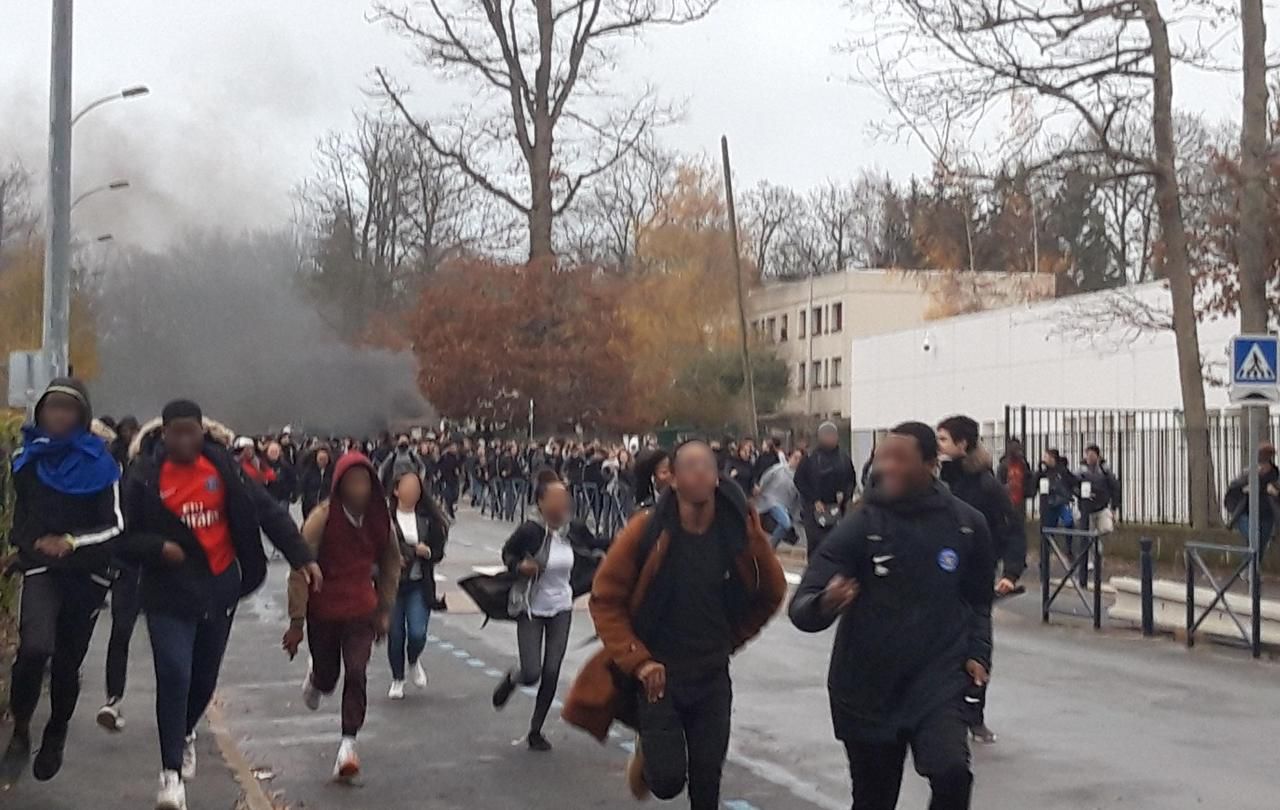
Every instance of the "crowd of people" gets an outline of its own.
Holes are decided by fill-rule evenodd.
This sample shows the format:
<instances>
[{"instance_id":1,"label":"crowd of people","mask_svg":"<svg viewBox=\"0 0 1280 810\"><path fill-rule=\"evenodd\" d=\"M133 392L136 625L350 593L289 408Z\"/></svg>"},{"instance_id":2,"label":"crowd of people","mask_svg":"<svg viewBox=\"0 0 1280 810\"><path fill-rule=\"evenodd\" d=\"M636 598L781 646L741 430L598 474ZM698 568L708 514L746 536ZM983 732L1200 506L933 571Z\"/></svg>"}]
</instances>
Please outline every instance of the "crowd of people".
<instances>
[{"instance_id":1,"label":"crowd of people","mask_svg":"<svg viewBox=\"0 0 1280 810\"><path fill-rule=\"evenodd\" d=\"M38 781L58 774L96 618L110 591L112 623L106 667L107 698L96 719L107 730L122 731L128 641L140 612L145 615L156 676L156 713L161 771L156 810L186 810L185 784L196 772L196 730L213 694L239 601L264 583L268 568L263 536L288 560L288 624L280 644L291 658L308 647L303 703L313 711L342 684L335 779L350 780L362 770L356 746L368 706L367 673L376 640L386 638L392 701L428 684L422 656L431 613L439 608L435 570L444 558L460 499L483 508L503 481L524 481L533 513L513 530L501 551L504 572L486 577L497 590L484 611L515 622L519 663L500 679L491 700L501 710L519 686L538 687L525 741L533 752L551 751L544 729L558 687L577 598L586 595L600 648L574 679L562 716L602 741L616 720L637 731L626 783L635 798L687 796L692 810L717 809L734 697L729 661L779 612L788 590L776 548L802 539L808 564L787 610L796 629L817 633L837 624L828 680L833 727L848 756L855 810L896 808L908 749L917 771L931 782L935 810L968 809L972 790L969 741L996 742L984 714L993 661L992 600L1015 592L1026 565L1026 501L1038 497L1042 526L1112 526L1120 484L1094 445L1076 471L1051 449L1034 471L1015 440L996 464L971 418L956 415L935 426L906 421L883 436L861 478L833 423L822 424L813 445L786 447L776 439L686 440L675 448L550 441L524 444L451 434L334 440L236 436L188 400L173 400L146 426L128 417L110 427L94 419L87 389L74 379L58 379L41 395L12 464L16 500L11 571L22 577L19 643L10 686L14 729L0 762L0 784L11 784L29 768ZM585 491L626 497L629 518L618 532L607 532ZM1265 448L1258 461L1268 496L1279 497L1274 449ZM37 747L31 725L48 671L50 713ZM299 502L301 526L289 513Z\"/></svg>"}]
</instances>

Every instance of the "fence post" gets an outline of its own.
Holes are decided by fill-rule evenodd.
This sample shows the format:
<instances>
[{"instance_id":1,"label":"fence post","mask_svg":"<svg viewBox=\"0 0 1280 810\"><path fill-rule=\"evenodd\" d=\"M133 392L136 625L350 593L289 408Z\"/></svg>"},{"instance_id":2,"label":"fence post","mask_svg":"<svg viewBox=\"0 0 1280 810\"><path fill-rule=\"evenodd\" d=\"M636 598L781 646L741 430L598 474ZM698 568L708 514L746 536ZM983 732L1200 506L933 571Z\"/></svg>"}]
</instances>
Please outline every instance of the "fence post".
<instances>
[{"instance_id":1,"label":"fence post","mask_svg":"<svg viewBox=\"0 0 1280 810\"><path fill-rule=\"evenodd\" d=\"M1042 529L1040 534L1041 540L1039 556L1042 603L1042 623L1048 623L1049 619L1050 584L1050 545L1048 537Z\"/></svg>"},{"instance_id":2,"label":"fence post","mask_svg":"<svg viewBox=\"0 0 1280 810\"><path fill-rule=\"evenodd\" d=\"M1100 535L1092 538L1092 551L1094 563L1093 580L1093 625L1095 630L1100 629L1102 620L1102 590L1101 585L1103 569L1102 542Z\"/></svg>"},{"instance_id":3,"label":"fence post","mask_svg":"<svg viewBox=\"0 0 1280 810\"><path fill-rule=\"evenodd\" d=\"M1195 576L1193 555L1194 551L1186 550L1186 563L1187 567L1186 578L1186 646L1189 648L1194 646L1194 638L1193 629L1195 622Z\"/></svg>"},{"instance_id":4,"label":"fence post","mask_svg":"<svg viewBox=\"0 0 1280 810\"><path fill-rule=\"evenodd\" d=\"M1140 542L1141 610L1141 621L1142 635L1147 638L1154 635L1153 575L1152 540L1148 537L1141 537Z\"/></svg>"}]
</instances>

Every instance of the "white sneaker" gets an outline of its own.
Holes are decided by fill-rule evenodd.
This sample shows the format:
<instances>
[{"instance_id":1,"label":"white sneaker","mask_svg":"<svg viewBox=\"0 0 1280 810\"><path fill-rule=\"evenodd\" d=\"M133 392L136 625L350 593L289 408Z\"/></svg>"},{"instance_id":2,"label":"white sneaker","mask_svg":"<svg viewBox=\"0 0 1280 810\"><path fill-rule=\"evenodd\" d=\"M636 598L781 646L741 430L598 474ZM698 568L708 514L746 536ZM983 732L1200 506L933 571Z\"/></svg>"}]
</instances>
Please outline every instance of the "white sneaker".
<instances>
[{"instance_id":1,"label":"white sneaker","mask_svg":"<svg viewBox=\"0 0 1280 810\"><path fill-rule=\"evenodd\" d=\"M343 736L337 756L334 769L334 777L335 781L349 782L359 776L360 768L359 759L355 749L355 738Z\"/></svg>"},{"instance_id":2,"label":"white sneaker","mask_svg":"<svg viewBox=\"0 0 1280 810\"><path fill-rule=\"evenodd\" d=\"M99 726L109 731L116 732L124 731L125 725L125 720L116 700L113 699L106 704L98 711L96 719Z\"/></svg>"},{"instance_id":3,"label":"white sneaker","mask_svg":"<svg viewBox=\"0 0 1280 810\"><path fill-rule=\"evenodd\" d=\"M314 686L312 679L312 665L309 658L307 671L303 685L303 697L304 703L309 710L316 711L319 707L322 693Z\"/></svg>"},{"instance_id":4,"label":"white sneaker","mask_svg":"<svg viewBox=\"0 0 1280 810\"><path fill-rule=\"evenodd\" d=\"M195 745L197 733L193 732L185 738L181 776L184 781L190 781L196 776L197 757Z\"/></svg>"},{"instance_id":5,"label":"white sneaker","mask_svg":"<svg viewBox=\"0 0 1280 810\"><path fill-rule=\"evenodd\" d=\"M156 810L186 810L187 806L184 785L180 774L176 771L161 771L160 778L160 785L155 806Z\"/></svg>"},{"instance_id":6,"label":"white sneaker","mask_svg":"<svg viewBox=\"0 0 1280 810\"><path fill-rule=\"evenodd\" d=\"M426 688L428 684L428 676L420 661L415 663L414 668L414 684L417 688L422 689Z\"/></svg>"},{"instance_id":7,"label":"white sneaker","mask_svg":"<svg viewBox=\"0 0 1280 810\"><path fill-rule=\"evenodd\" d=\"M392 680L388 695L389 699L394 700L403 700L405 695L405 682L401 680Z\"/></svg>"}]
</instances>

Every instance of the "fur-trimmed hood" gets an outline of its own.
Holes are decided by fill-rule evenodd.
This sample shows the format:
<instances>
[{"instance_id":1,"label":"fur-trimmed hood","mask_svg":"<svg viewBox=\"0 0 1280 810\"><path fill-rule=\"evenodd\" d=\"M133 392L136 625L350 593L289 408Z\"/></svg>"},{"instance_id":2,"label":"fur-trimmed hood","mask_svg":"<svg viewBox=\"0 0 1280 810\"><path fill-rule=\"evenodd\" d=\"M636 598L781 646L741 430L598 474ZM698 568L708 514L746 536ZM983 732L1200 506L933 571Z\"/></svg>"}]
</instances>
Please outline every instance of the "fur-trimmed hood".
<instances>
[{"instance_id":1,"label":"fur-trimmed hood","mask_svg":"<svg viewBox=\"0 0 1280 810\"><path fill-rule=\"evenodd\" d=\"M128 456L131 461L141 456L144 452L149 454L155 447L160 438L163 425L162 419L156 418L143 424L131 443ZM203 423L206 436L229 448L234 441L236 433L223 424L205 416Z\"/></svg>"},{"instance_id":2,"label":"fur-trimmed hood","mask_svg":"<svg viewBox=\"0 0 1280 810\"><path fill-rule=\"evenodd\" d=\"M101 439L110 447L117 440L117 432L99 419L95 418L90 425L90 432L95 436Z\"/></svg>"},{"instance_id":3,"label":"fur-trimmed hood","mask_svg":"<svg viewBox=\"0 0 1280 810\"><path fill-rule=\"evenodd\" d=\"M976 447L966 454L962 462L963 469L966 474L973 475L985 470L993 470L993 456L984 444L979 443Z\"/></svg>"}]
</instances>

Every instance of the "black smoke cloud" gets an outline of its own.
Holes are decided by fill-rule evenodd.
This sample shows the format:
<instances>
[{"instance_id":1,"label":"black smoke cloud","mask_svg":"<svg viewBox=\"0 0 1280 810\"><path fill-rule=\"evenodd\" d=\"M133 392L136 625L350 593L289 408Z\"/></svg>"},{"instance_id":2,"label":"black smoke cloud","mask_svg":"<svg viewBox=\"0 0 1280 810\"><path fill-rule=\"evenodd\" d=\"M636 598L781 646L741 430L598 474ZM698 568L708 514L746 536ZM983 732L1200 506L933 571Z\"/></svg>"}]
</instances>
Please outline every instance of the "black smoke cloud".
<instances>
[{"instance_id":1,"label":"black smoke cloud","mask_svg":"<svg viewBox=\"0 0 1280 810\"><path fill-rule=\"evenodd\" d=\"M92 384L98 409L104 413L152 416L170 399L184 397L198 401L208 414L243 432L263 432L290 424L318 432L369 433L399 421L427 422L433 415L417 389L415 360L409 355L355 348L340 341L296 287L299 250L290 232L278 231L235 236L195 231L161 251L123 250L105 264L97 304L100 372Z\"/></svg>"}]
</instances>

